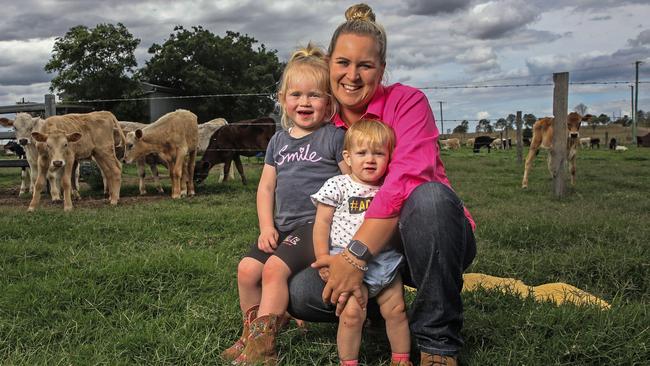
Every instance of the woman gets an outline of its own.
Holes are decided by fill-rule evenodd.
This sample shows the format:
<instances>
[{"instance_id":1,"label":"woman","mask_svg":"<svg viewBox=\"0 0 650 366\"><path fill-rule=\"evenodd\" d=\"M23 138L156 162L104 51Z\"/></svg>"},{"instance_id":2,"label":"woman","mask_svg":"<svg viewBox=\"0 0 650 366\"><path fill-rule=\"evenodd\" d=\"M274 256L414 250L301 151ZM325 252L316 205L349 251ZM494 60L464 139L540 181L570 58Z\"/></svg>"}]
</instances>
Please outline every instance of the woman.
<instances>
[{"instance_id":1,"label":"woman","mask_svg":"<svg viewBox=\"0 0 650 366\"><path fill-rule=\"evenodd\" d=\"M368 302L360 289L364 273L358 269L387 245L402 246L408 264L403 274L405 282L419 289L409 311L410 328L417 346L421 352L421 365L457 364L456 357L463 343L460 333L463 320L463 311L460 293L462 288L462 274L474 258L476 249L473 232L474 223L462 202L452 190L441 160L436 142L439 135L427 97L418 90L399 84L381 86L386 60L386 37L383 28L377 24L371 8L363 3L353 6L346 11L346 21L336 29L328 50L332 93L339 103L340 111L333 121L338 127L346 128L362 118L374 118L385 122L394 129L397 141L385 181L366 212L365 219L345 251L347 258L354 258L355 264L340 255L318 260L309 268L295 275L290 284L290 313L297 318L312 321L334 321L351 295L363 306ZM318 268L328 267L331 275L325 284L318 275Z\"/></svg>"}]
</instances>

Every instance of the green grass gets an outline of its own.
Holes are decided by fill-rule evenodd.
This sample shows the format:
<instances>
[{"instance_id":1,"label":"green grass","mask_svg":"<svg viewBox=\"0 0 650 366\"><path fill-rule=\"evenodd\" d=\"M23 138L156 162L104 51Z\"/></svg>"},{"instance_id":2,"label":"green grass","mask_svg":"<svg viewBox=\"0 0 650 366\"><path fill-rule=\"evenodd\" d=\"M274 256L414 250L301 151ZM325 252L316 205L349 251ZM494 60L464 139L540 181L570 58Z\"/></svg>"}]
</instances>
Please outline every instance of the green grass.
<instances>
[{"instance_id":1,"label":"green grass","mask_svg":"<svg viewBox=\"0 0 650 366\"><path fill-rule=\"evenodd\" d=\"M212 176L194 198L173 201L165 197L158 200L138 199L135 184L123 188L124 201L116 207L76 204L72 213L63 213L62 207L45 204L35 213L27 214L28 197L0 207L0 364L21 365L67 364L154 365L220 365L218 354L238 336L240 327L236 283L236 265L257 234L255 191L261 165L251 160L246 168L251 182L244 188L239 180L217 185ZM478 256L469 271L517 278L532 286L562 280L603 298L613 306L607 311L570 305L556 306L497 292L481 291L465 294L465 343L460 362L469 365L591 365L610 364L643 365L650 359L649 273L650 201L650 149L633 149L621 155L605 150L578 152L578 184L564 200L553 199L543 154L537 160L526 191L520 188L523 167L516 163L513 151L473 154L470 149L442 153L450 179L477 221ZM292 327L278 338L283 365L336 365L335 324L310 324L307 334ZM364 337L361 360L367 365L388 365L389 349L385 337L376 334ZM6 192L19 186L18 169L0 169L0 190Z\"/></svg>"}]
</instances>

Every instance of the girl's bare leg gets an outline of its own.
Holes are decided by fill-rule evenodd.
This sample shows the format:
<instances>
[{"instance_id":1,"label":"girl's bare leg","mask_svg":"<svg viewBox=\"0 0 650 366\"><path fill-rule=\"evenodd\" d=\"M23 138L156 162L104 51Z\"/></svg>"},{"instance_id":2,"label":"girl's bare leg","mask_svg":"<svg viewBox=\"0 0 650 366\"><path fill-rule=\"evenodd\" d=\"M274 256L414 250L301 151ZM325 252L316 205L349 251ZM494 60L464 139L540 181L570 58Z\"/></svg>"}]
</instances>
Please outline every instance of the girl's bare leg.
<instances>
[{"instance_id":1,"label":"girl's bare leg","mask_svg":"<svg viewBox=\"0 0 650 366\"><path fill-rule=\"evenodd\" d=\"M337 343L339 359L343 361L352 360L357 360L361 343L362 331L363 325L366 318L366 310L362 309L355 297L351 296L348 300L344 309L339 318L339 323L337 335ZM368 291L366 286L362 284L362 290L367 298Z\"/></svg>"},{"instance_id":2,"label":"girl's bare leg","mask_svg":"<svg viewBox=\"0 0 650 366\"><path fill-rule=\"evenodd\" d=\"M408 320L405 310L406 310L403 291L403 285L399 273L390 286L381 291L377 297L377 301L379 305L382 316L385 320L386 324L386 329L392 352L406 354L410 353L410 334Z\"/></svg>"}]
</instances>

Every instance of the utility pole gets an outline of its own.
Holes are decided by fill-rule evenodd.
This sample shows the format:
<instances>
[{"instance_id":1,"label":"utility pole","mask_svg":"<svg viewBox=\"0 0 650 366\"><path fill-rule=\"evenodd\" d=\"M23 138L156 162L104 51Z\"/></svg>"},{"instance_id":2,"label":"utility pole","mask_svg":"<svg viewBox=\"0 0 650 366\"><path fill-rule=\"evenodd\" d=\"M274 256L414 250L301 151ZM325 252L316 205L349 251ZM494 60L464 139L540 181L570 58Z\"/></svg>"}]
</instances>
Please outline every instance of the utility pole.
<instances>
[{"instance_id":1,"label":"utility pole","mask_svg":"<svg viewBox=\"0 0 650 366\"><path fill-rule=\"evenodd\" d=\"M633 144L637 146L637 124L638 116L637 118L638 110L638 98L639 80L638 82L639 76L639 65L643 62L639 61L636 61L635 64L636 73L635 80L634 98L633 123L633 129L632 134Z\"/></svg>"},{"instance_id":2,"label":"utility pole","mask_svg":"<svg viewBox=\"0 0 650 366\"><path fill-rule=\"evenodd\" d=\"M445 101L438 101L438 102L440 106L440 112L441 130L441 135L444 135L444 120L443 116L442 105L444 102Z\"/></svg>"}]
</instances>

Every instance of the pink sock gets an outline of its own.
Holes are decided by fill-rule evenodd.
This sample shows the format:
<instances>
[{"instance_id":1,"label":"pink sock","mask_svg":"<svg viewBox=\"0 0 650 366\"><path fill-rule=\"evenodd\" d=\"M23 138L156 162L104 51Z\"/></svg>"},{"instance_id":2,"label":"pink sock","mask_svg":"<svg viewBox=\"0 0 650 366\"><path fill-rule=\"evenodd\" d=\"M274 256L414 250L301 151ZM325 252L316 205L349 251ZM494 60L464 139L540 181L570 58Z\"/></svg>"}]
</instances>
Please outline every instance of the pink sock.
<instances>
[{"instance_id":1,"label":"pink sock","mask_svg":"<svg viewBox=\"0 0 650 366\"><path fill-rule=\"evenodd\" d=\"M341 360L340 365L345 366L358 366L358 360L354 359L356 360Z\"/></svg>"},{"instance_id":2,"label":"pink sock","mask_svg":"<svg viewBox=\"0 0 650 366\"><path fill-rule=\"evenodd\" d=\"M397 362L404 362L402 361L408 362L410 357L409 353L394 353L393 351L392 355L392 359L390 360Z\"/></svg>"}]
</instances>

